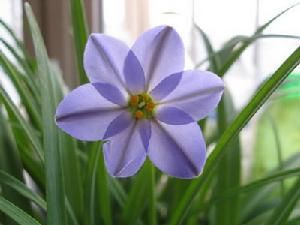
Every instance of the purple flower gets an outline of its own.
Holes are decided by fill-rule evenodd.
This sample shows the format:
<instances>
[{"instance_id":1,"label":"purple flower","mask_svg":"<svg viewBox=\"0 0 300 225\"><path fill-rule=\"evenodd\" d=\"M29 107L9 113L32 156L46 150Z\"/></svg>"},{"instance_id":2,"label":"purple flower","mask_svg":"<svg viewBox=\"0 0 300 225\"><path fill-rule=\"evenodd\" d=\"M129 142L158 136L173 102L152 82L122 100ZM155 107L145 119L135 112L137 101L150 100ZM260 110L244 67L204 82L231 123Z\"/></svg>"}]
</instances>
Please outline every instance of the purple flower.
<instances>
[{"instance_id":1,"label":"purple flower","mask_svg":"<svg viewBox=\"0 0 300 225\"><path fill-rule=\"evenodd\" d=\"M183 44L179 36L173 28L166 26L160 26L149 30L142 34L130 49L121 41L103 34L91 34L87 43L84 56L84 67L91 83L80 86L68 94L57 108L56 119L58 127L77 139L90 141L101 140L108 140L103 147L106 167L112 176L125 177L134 175L143 164L147 156L154 164L158 168L169 175L181 178L191 178L199 175L205 162L206 156L206 145L197 122L214 109L220 100L223 90L223 81L213 73L206 71L183 71L184 65L184 49Z\"/></svg>"}]
</instances>

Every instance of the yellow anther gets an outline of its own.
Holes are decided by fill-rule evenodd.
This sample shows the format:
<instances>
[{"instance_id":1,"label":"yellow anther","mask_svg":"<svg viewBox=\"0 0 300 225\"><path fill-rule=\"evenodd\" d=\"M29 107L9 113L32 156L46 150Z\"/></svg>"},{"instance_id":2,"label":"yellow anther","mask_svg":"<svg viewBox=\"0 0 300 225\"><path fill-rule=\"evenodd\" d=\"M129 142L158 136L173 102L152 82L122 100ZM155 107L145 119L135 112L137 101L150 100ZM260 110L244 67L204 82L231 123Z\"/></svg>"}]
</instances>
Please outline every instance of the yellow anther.
<instances>
[{"instance_id":1,"label":"yellow anther","mask_svg":"<svg viewBox=\"0 0 300 225\"><path fill-rule=\"evenodd\" d=\"M152 99L146 94L143 94L142 96L144 101L148 102L148 101Z\"/></svg>"},{"instance_id":2,"label":"yellow anther","mask_svg":"<svg viewBox=\"0 0 300 225\"><path fill-rule=\"evenodd\" d=\"M139 98L136 94L135 96L131 96L130 101L130 105L133 106L137 106L138 104Z\"/></svg>"},{"instance_id":3,"label":"yellow anther","mask_svg":"<svg viewBox=\"0 0 300 225\"><path fill-rule=\"evenodd\" d=\"M139 110L135 112L135 118L138 119L142 119L144 117L144 113L141 111Z\"/></svg>"},{"instance_id":4,"label":"yellow anther","mask_svg":"<svg viewBox=\"0 0 300 225\"><path fill-rule=\"evenodd\" d=\"M149 112L150 112L154 109L155 105L153 102L148 102L146 106L146 110Z\"/></svg>"}]
</instances>

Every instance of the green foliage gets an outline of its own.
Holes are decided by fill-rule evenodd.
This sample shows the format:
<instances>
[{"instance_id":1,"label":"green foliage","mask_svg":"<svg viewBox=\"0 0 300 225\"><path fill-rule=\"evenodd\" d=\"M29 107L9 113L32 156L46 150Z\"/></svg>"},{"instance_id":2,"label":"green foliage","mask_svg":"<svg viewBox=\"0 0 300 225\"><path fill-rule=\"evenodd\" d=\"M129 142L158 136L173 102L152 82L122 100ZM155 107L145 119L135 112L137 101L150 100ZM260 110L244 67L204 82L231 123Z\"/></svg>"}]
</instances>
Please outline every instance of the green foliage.
<instances>
[{"instance_id":1,"label":"green foliage","mask_svg":"<svg viewBox=\"0 0 300 225\"><path fill-rule=\"evenodd\" d=\"M13 101L6 88L0 84L0 224L7 225L17 224L26 225L80 225L145 224L232 225L245 224L288 225L299 224L299 200L300 171L299 167L300 154L296 153L289 159L280 158L278 165L261 173L259 178L255 177L241 179L244 169L241 165L242 151L239 136L240 132L276 89L296 67L300 62L300 48L296 49L281 65L256 91L243 110L239 112L234 107L229 91L226 91L217 111L216 130L207 136L207 145L215 147L208 158L202 175L193 180L180 180L168 177L156 170L148 160L136 176L126 179L116 179L109 176L106 171L102 151L102 142L88 143L75 140L57 129L53 119L56 107L65 94L65 87L59 67L49 59L41 35L30 6L25 3L25 10L35 49L35 58L29 57L22 43L5 23L0 20L0 25L12 38L13 44L0 37L1 44L12 54L8 57L4 52L0 51L0 66L3 72L12 83L20 99L20 104ZM206 33L199 27L195 26L206 47L208 57L203 61L198 63L197 67L208 62L208 69L223 77L251 44L261 38L300 38L292 35L263 34L264 29L295 6L285 10L260 27L250 36L236 36L227 41L220 49L215 49ZM70 12L80 83L88 82L82 64L83 53L88 34L82 0L70 0ZM278 130L274 127L273 138L277 141L273 152L279 156L285 150L278 137ZM199 122L205 131L210 131L209 122L205 119Z\"/></svg>"},{"instance_id":2,"label":"green foliage","mask_svg":"<svg viewBox=\"0 0 300 225\"><path fill-rule=\"evenodd\" d=\"M76 54L77 65L80 83L82 84L88 82L88 80L84 71L83 64L83 54L88 35L88 30L85 13L83 2L82 0L70 0L71 12L72 24L74 43Z\"/></svg>"}]
</instances>

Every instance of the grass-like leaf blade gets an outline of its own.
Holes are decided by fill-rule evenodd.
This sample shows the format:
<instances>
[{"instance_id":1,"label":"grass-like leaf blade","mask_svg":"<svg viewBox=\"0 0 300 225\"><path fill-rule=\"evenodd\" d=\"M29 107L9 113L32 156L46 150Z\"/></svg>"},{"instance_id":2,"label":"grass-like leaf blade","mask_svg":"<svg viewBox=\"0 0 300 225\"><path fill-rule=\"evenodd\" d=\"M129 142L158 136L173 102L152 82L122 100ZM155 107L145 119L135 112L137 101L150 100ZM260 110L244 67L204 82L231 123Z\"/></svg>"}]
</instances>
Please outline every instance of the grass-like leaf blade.
<instances>
[{"instance_id":1,"label":"grass-like leaf blade","mask_svg":"<svg viewBox=\"0 0 300 225\"><path fill-rule=\"evenodd\" d=\"M51 75L51 71L47 54L41 34L29 3L25 3L25 10L31 32L36 58L37 58L38 72L41 82L42 113L43 133L43 145L45 153L46 182L47 200L47 224L64 225L66 224L66 212L65 205L63 180L60 155L58 141L58 135L54 121L55 109L55 95Z\"/></svg>"},{"instance_id":2,"label":"grass-like leaf blade","mask_svg":"<svg viewBox=\"0 0 300 225\"><path fill-rule=\"evenodd\" d=\"M46 203L44 199L40 196L31 190L23 183L14 177L10 175L4 171L0 170L0 184L3 184L8 186L16 191L21 195L25 197L31 201L35 203L39 206L44 210L46 210Z\"/></svg>"},{"instance_id":3,"label":"grass-like leaf blade","mask_svg":"<svg viewBox=\"0 0 300 225\"><path fill-rule=\"evenodd\" d=\"M286 195L275 209L271 215L266 222L265 225L279 225L286 224L288 218L296 204L300 197L300 177L298 177L296 181Z\"/></svg>"},{"instance_id":4,"label":"grass-like leaf blade","mask_svg":"<svg viewBox=\"0 0 300 225\"><path fill-rule=\"evenodd\" d=\"M84 5L82 0L70 0L72 23L73 33L74 43L76 54L76 59L78 67L79 79L81 84L89 82L88 81L88 80L83 67L83 55L88 35L88 29Z\"/></svg>"},{"instance_id":5,"label":"grass-like leaf blade","mask_svg":"<svg viewBox=\"0 0 300 225\"><path fill-rule=\"evenodd\" d=\"M257 111L265 102L276 89L293 70L300 62L300 47L298 47L283 63L277 70L259 89L256 93L250 100L244 109L238 115L231 124L226 130L219 140L211 155L210 155L208 159L202 175L197 179L193 181L188 189L183 196L172 216L170 222L171 225L180 224L180 222L184 217L185 213L189 210L189 206L191 202L196 196L199 189L217 167L217 163L222 156L226 147L229 143L240 131L244 127Z\"/></svg>"},{"instance_id":6,"label":"grass-like leaf blade","mask_svg":"<svg viewBox=\"0 0 300 225\"><path fill-rule=\"evenodd\" d=\"M7 200L1 196L0 197L0 211L1 211L15 221L20 225L41 225L39 222L19 208L12 203Z\"/></svg>"}]
</instances>

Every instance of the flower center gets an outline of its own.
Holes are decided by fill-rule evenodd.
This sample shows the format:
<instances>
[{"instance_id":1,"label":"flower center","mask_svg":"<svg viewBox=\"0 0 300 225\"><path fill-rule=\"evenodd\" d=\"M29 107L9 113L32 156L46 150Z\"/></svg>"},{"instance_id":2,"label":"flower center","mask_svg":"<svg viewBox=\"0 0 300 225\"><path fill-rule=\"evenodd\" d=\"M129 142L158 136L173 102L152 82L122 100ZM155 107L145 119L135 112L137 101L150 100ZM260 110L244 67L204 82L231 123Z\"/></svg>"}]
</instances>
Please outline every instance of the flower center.
<instances>
[{"instance_id":1,"label":"flower center","mask_svg":"<svg viewBox=\"0 0 300 225\"><path fill-rule=\"evenodd\" d=\"M131 96L128 103L128 108L129 110L132 114L134 118L138 120L141 119L148 119L152 118L154 114L155 104L152 99L148 94L144 93L140 94Z\"/></svg>"}]
</instances>

